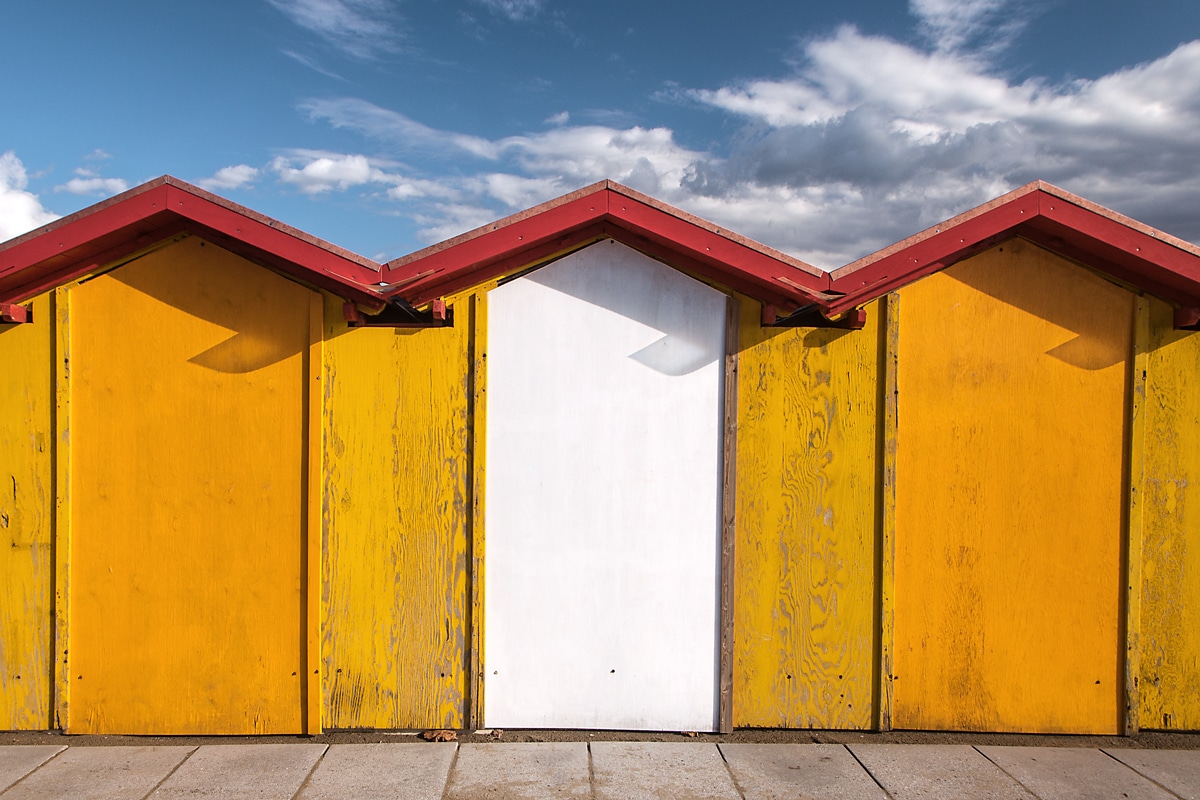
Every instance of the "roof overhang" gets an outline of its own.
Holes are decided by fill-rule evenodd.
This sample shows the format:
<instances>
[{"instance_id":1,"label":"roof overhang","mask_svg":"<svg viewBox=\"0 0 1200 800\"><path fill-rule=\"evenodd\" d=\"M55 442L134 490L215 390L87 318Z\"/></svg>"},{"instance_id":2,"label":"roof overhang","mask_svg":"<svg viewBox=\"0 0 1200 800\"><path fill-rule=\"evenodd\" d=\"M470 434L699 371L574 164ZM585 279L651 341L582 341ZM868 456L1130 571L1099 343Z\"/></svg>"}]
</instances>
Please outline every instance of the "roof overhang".
<instances>
[{"instance_id":1,"label":"roof overhang","mask_svg":"<svg viewBox=\"0 0 1200 800\"><path fill-rule=\"evenodd\" d=\"M377 290L380 265L172 177L164 176L42 227L0 245L0 304L14 304L126 258L182 233L192 233L258 263L376 311L385 305Z\"/></svg>"},{"instance_id":2,"label":"roof overhang","mask_svg":"<svg viewBox=\"0 0 1200 800\"><path fill-rule=\"evenodd\" d=\"M805 263L611 181L603 181L386 264L383 269L384 297L401 299L418 308L500 277L573 251L603 238L613 239L664 262L747 295L788 313L827 300L828 274Z\"/></svg>"},{"instance_id":3,"label":"roof overhang","mask_svg":"<svg viewBox=\"0 0 1200 800\"><path fill-rule=\"evenodd\" d=\"M830 290L837 296L824 306L826 315L838 315L1010 238L1020 237L1105 274L1118 281L1171 302L1183 311L1176 320L1187 318L1189 309L1200 309L1200 248L1041 181L1034 182L832 272Z\"/></svg>"}]
</instances>

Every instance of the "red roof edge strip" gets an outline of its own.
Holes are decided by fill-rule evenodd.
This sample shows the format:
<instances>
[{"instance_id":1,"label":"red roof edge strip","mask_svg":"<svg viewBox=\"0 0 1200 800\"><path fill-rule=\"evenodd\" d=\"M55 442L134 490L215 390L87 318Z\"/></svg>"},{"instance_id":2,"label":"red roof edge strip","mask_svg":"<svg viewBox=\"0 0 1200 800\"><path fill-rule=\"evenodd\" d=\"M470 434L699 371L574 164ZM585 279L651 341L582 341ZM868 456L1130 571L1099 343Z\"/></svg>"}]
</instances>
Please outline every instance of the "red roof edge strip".
<instances>
[{"instance_id":1,"label":"red roof edge strip","mask_svg":"<svg viewBox=\"0 0 1200 800\"><path fill-rule=\"evenodd\" d=\"M1014 197L1010 194L993 202L935 226L834 271L832 275L831 289L844 295L828 305L824 313L834 316L881 296L897 288L941 269L1012 235L1011 229L1034 218L1038 212L1038 199L1027 191Z\"/></svg>"},{"instance_id":2,"label":"red roof edge strip","mask_svg":"<svg viewBox=\"0 0 1200 800\"><path fill-rule=\"evenodd\" d=\"M704 272L715 279L726 277L730 283L737 282L748 294L788 297L796 306L822 300L829 285L829 275L799 260L674 209L667 209L657 202L622 187L622 192L614 192L610 200L609 217L614 223L660 245L667 251L685 255L697 263L709 266Z\"/></svg>"},{"instance_id":3,"label":"red roof edge strip","mask_svg":"<svg viewBox=\"0 0 1200 800\"><path fill-rule=\"evenodd\" d=\"M397 286L391 290L384 287L385 297L399 296L416 305L487 280L505 269L513 257L534 249L545 250L543 246L600 220L607 212L607 196L601 183L559 199L416 252L384 265L381 281Z\"/></svg>"}]
</instances>

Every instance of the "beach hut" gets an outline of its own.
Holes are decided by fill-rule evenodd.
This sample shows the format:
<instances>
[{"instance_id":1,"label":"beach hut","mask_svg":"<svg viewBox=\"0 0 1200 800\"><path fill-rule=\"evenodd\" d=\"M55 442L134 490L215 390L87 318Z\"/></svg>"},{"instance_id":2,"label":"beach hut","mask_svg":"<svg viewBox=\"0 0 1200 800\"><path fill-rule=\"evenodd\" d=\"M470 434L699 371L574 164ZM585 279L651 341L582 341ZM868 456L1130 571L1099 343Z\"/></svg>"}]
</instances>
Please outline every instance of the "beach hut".
<instances>
[{"instance_id":1,"label":"beach hut","mask_svg":"<svg viewBox=\"0 0 1200 800\"><path fill-rule=\"evenodd\" d=\"M737 727L1097 732L1200 728L1200 511L1200 407L1194 397L1200 364L1200 249L1044 184L1032 184L830 274L612 182L602 182L384 265L361 258L170 177L164 177L0 246L0 575L0 728L113 733L273 733L355 728L510 727L721 730Z\"/></svg>"}]
</instances>

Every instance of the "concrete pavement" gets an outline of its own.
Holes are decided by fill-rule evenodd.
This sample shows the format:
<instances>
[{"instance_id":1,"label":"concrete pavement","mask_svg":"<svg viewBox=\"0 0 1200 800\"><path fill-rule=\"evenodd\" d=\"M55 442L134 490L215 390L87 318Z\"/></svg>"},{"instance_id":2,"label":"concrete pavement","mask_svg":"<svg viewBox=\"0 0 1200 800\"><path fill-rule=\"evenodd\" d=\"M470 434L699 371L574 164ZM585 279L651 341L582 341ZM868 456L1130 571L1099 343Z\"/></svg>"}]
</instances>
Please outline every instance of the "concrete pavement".
<instances>
[{"instance_id":1,"label":"concrete pavement","mask_svg":"<svg viewBox=\"0 0 1200 800\"><path fill-rule=\"evenodd\" d=\"M176 800L208 798L270 800L534 800L568 798L587 800L797 800L900 800L936 798L1074 800L1111 797L1135 800L1200 799L1200 751L946 745L853 744L726 744L603 741L550 743L220 744L193 746L66 747L54 745L0 745L0 800Z\"/></svg>"}]
</instances>

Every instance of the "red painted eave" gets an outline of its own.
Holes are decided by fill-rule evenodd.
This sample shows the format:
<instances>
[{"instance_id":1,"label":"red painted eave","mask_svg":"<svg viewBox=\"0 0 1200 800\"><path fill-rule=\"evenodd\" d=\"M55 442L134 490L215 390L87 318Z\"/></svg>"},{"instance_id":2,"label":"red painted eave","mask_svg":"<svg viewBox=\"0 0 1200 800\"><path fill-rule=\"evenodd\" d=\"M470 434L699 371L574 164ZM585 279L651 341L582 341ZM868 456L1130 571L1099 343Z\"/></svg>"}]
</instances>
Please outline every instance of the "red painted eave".
<instances>
[{"instance_id":1,"label":"red painted eave","mask_svg":"<svg viewBox=\"0 0 1200 800\"><path fill-rule=\"evenodd\" d=\"M42 227L0 245L0 302L17 302L56 287L180 233L192 233L257 262L345 298L376 308L383 306L373 286L378 282L380 265L179 180L164 176Z\"/></svg>"},{"instance_id":2,"label":"red painted eave","mask_svg":"<svg viewBox=\"0 0 1200 800\"><path fill-rule=\"evenodd\" d=\"M1117 280L1181 306L1200 307L1200 248L1046 183L1034 182L832 272L831 290L843 296L827 304L827 314L836 315L863 304L1010 238L1021 237L1108 275Z\"/></svg>"},{"instance_id":3,"label":"red painted eave","mask_svg":"<svg viewBox=\"0 0 1200 800\"><path fill-rule=\"evenodd\" d=\"M604 181L394 261L384 266L385 296L401 298L417 308L445 296L471 288L506 273L573 250L602 238L611 238L675 266L685 269L782 308L793 309L824 300L829 277L814 267L610 181Z\"/></svg>"}]
</instances>

